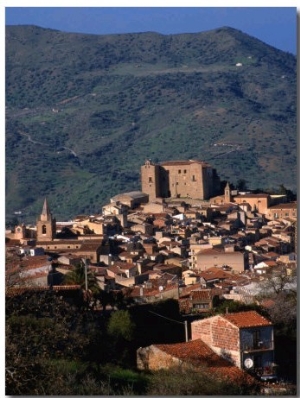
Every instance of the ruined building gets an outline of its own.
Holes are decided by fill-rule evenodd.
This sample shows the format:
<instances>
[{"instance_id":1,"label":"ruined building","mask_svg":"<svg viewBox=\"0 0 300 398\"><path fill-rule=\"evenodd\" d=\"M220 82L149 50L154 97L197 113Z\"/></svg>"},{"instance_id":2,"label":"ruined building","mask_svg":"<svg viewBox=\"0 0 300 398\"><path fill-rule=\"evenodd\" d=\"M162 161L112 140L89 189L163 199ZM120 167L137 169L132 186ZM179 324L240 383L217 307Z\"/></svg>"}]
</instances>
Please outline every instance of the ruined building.
<instances>
[{"instance_id":1,"label":"ruined building","mask_svg":"<svg viewBox=\"0 0 300 398\"><path fill-rule=\"evenodd\" d=\"M168 161L156 164L148 160L141 167L141 177L142 191L149 195L149 201L155 201L156 198L187 198L205 200L216 195L220 192L220 180L215 169L205 162L196 160L172 161Z\"/></svg>"}]
</instances>

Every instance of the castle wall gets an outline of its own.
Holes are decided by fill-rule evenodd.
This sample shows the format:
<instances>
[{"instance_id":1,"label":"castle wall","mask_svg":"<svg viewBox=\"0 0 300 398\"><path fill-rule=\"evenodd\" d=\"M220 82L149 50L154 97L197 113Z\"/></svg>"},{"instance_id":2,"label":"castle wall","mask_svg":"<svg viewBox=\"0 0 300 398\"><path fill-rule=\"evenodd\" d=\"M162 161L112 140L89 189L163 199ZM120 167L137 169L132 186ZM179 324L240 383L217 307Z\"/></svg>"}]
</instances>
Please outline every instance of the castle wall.
<instances>
[{"instance_id":1,"label":"castle wall","mask_svg":"<svg viewBox=\"0 0 300 398\"><path fill-rule=\"evenodd\" d=\"M170 198L179 198L186 199L190 198L202 200L208 199L216 193L220 186L218 177L214 169L209 165L203 162L195 161L171 161L162 163L158 165L151 164L148 160L141 168L142 191L149 194L149 200L154 201L157 197Z\"/></svg>"}]
</instances>

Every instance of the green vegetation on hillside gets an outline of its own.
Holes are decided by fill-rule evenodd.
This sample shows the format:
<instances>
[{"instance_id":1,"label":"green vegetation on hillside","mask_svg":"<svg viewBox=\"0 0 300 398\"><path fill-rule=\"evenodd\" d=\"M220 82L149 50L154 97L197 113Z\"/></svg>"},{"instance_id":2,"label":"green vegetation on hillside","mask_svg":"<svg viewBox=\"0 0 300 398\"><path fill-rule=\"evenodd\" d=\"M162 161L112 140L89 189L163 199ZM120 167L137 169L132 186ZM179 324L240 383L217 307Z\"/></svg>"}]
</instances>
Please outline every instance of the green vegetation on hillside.
<instances>
[{"instance_id":1,"label":"green vegetation on hillside","mask_svg":"<svg viewBox=\"0 0 300 398\"><path fill-rule=\"evenodd\" d=\"M289 189L296 190L296 57L273 48L235 29L223 28L197 34L163 35L152 33L113 35L104 36L66 33L32 26L7 26L6 31L6 210L8 216L21 209L32 221L39 213L43 197L47 195L53 212L59 219L72 218L75 214L96 212L114 195L121 192L140 189L140 167L148 157L156 161L196 158L210 162L217 170L222 179L235 183L240 179L245 179L249 188L274 188L283 183Z\"/></svg>"}]
</instances>

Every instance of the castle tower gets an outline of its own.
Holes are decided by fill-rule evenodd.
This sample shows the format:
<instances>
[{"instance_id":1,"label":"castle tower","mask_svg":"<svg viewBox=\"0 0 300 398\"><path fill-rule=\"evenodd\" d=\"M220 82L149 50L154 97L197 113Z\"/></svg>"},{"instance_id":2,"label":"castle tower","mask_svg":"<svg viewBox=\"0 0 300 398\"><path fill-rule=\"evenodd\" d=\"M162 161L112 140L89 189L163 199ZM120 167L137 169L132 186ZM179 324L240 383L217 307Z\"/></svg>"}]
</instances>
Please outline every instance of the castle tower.
<instances>
[{"instance_id":1,"label":"castle tower","mask_svg":"<svg viewBox=\"0 0 300 398\"><path fill-rule=\"evenodd\" d=\"M45 241L50 240L50 241L54 239L56 234L56 220L53 218L48 205L47 199L45 198L42 210L42 212L37 221L37 241Z\"/></svg>"},{"instance_id":2,"label":"castle tower","mask_svg":"<svg viewBox=\"0 0 300 398\"><path fill-rule=\"evenodd\" d=\"M157 198L160 197L160 193L159 170L159 166L152 163L148 160L146 160L144 165L141 166L141 178L142 192L143 192L149 195L149 201L153 201Z\"/></svg>"},{"instance_id":3,"label":"castle tower","mask_svg":"<svg viewBox=\"0 0 300 398\"><path fill-rule=\"evenodd\" d=\"M232 200L230 186L228 182L227 183L224 190L224 202L226 203L230 203Z\"/></svg>"}]
</instances>

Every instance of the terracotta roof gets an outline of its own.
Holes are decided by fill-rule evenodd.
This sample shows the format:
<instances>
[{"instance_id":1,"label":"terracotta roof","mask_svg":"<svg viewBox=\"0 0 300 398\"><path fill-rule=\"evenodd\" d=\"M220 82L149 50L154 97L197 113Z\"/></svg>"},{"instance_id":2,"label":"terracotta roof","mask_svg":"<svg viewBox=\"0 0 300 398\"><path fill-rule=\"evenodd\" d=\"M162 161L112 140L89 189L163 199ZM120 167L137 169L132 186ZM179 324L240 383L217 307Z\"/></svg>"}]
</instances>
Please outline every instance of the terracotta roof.
<instances>
[{"instance_id":1,"label":"terracotta roof","mask_svg":"<svg viewBox=\"0 0 300 398\"><path fill-rule=\"evenodd\" d=\"M51 288L48 286L29 286L15 287L11 287L7 288L5 292L6 296L10 297L22 294L29 291L41 291L52 290L56 291L67 290L77 290L81 289L81 285L56 285L58 286L54 286Z\"/></svg>"},{"instance_id":2,"label":"terracotta roof","mask_svg":"<svg viewBox=\"0 0 300 398\"><path fill-rule=\"evenodd\" d=\"M168 354L185 362L197 367L207 366L210 371L216 374L215 375L224 379L228 378L232 380L239 381L244 380L245 376L249 381L254 381L251 377L243 371L219 356L208 346L200 339L196 339L185 343L169 344L158 344L154 346Z\"/></svg>"},{"instance_id":3,"label":"terracotta roof","mask_svg":"<svg viewBox=\"0 0 300 398\"><path fill-rule=\"evenodd\" d=\"M211 290L196 290L198 291L193 291L191 292L191 296L192 300L210 300L212 297Z\"/></svg>"},{"instance_id":4,"label":"terracotta roof","mask_svg":"<svg viewBox=\"0 0 300 398\"><path fill-rule=\"evenodd\" d=\"M236 196L235 198L266 198L270 196L269 194L263 194L265 193L256 194L251 193L247 194L243 194L241 196L241 194Z\"/></svg>"},{"instance_id":5,"label":"terracotta roof","mask_svg":"<svg viewBox=\"0 0 300 398\"><path fill-rule=\"evenodd\" d=\"M201 277L206 280L215 279L224 279L228 278L232 276L231 272L227 272L222 270L215 267L211 267L205 271L200 272L199 275Z\"/></svg>"},{"instance_id":6,"label":"terracotta roof","mask_svg":"<svg viewBox=\"0 0 300 398\"><path fill-rule=\"evenodd\" d=\"M236 326L240 328L254 327L261 326L268 326L273 324L268 320L259 314L255 311L245 311L243 312L233 313L221 315L224 318Z\"/></svg>"},{"instance_id":7,"label":"terracotta roof","mask_svg":"<svg viewBox=\"0 0 300 398\"><path fill-rule=\"evenodd\" d=\"M269 210L278 209L297 209L297 202L291 202L289 203L283 203L271 206L270 208L269 206Z\"/></svg>"}]
</instances>

